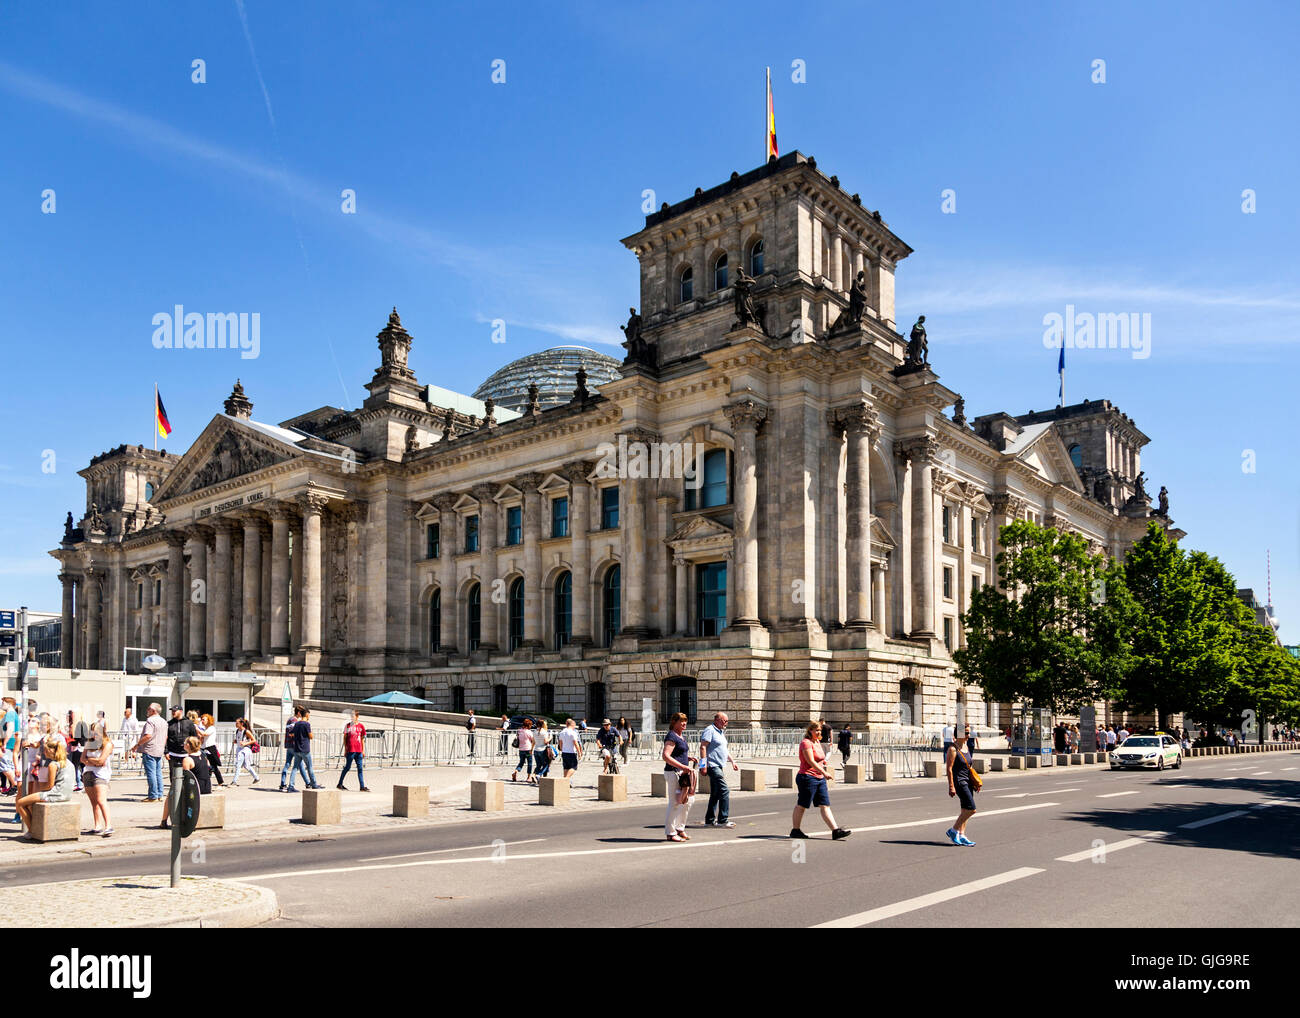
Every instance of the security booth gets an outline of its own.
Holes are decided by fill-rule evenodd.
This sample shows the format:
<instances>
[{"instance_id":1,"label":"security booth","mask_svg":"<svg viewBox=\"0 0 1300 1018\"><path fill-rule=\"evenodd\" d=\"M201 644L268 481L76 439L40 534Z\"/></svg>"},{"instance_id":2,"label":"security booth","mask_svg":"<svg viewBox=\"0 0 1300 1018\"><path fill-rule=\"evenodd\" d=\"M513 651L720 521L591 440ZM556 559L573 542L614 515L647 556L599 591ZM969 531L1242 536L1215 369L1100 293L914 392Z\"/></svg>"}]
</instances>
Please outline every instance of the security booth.
<instances>
[{"instance_id":1,"label":"security booth","mask_svg":"<svg viewBox=\"0 0 1300 1018\"><path fill-rule=\"evenodd\" d=\"M1038 756L1051 755L1054 751L1052 728L1052 714L1050 710L1025 707L1018 713L1013 727L1011 752L1015 754L1034 755Z\"/></svg>"}]
</instances>

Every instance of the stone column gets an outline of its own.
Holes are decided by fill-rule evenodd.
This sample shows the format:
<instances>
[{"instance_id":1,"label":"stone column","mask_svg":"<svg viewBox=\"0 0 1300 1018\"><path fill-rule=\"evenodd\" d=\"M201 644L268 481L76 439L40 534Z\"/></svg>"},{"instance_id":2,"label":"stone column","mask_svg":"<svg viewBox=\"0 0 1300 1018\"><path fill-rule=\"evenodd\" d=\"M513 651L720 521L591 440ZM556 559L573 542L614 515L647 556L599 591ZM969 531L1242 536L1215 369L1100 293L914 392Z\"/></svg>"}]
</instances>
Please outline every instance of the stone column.
<instances>
[{"instance_id":1,"label":"stone column","mask_svg":"<svg viewBox=\"0 0 1300 1018\"><path fill-rule=\"evenodd\" d=\"M500 606L494 598L494 581L497 577L498 518L499 508L493 498L499 485L486 483L474 486L471 490L479 505L479 526L480 622L480 638L479 651L498 651Z\"/></svg>"},{"instance_id":2,"label":"stone column","mask_svg":"<svg viewBox=\"0 0 1300 1018\"><path fill-rule=\"evenodd\" d=\"M840 294L845 288L845 283L842 277L842 267L843 239L837 230L832 237L831 244L831 255L832 263L830 277L834 291Z\"/></svg>"},{"instance_id":3,"label":"stone column","mask_svg":"<svg viewBox=\"0 0 1300 1018\"><path fill-rule=\"evenodd\" d=\"M75 580L71 573L60 572L58 577L62 585L60 667L71 669L74 665L73 656L74 650L73 629L75 613Z\"/></svg>"},{"instance_id":4,"label":"stone column","mask_svg":"<svg viewBox=\"0 0 1300 1018\"><path fill-rule=\"evenodd\" d=\"M243 519L242 604L242 628L241 649L244 659L251 660L261 656L260 638L261 628L261 520L251 514Z\"/></svg>"},{"instance_id":5,"label":"stone column","mask_svg":"<svg viewBox=\"0 0 1300 1018\"><path fill-rule=\"evenodd\" d=\"M211 592L207 558L207 536L205 528L192 527L186 532L191 542L190 564L192 580L192 587L189 597L190 626L189 659L193 670L203 670L207 659L207 607Z\"/></svg>"},{"instance_id":6,"label":"stone column","mask_svg":"<svg viewBox=\"0 0 1300 1018\"><path fill-rule=\"evenodd\" d=\"M673 562L675 574L676 608L675 628L677 636L689 636L689 615L688 586L689 564L683 557L675 556Z\"/></svg>"},{"instance_id":7,"label":"stone column","mask_svg":"<svg viewBox=\"0 0 1300 1018\"><path fill-rule=\"evenodd\" d=\"M232 649L230 624L231 602L231 584L233 521L220 519L213 522L215 535L214 556L209 573L210 591L213 607L212 658L216 669L230 669Z\"/></svg>"},{"instance_id":8,"label":"stone column","mask_svg":"<svg viewBox=\"0 0 1300 1018\"><path fill-rule=\"evenodd\" d=\"M303 508L302 623L302 641L299 651L319 653L322 647L322 564L321 515L329 500L319 494L309 493L299 497Z\"/></svg>"},{"instance_id":9,"label":"stone column","mask_svg":"<svg viewBox=\"0 0 1300 1018\"><path fill-rule=\"evenodd\" d=\"M886 622L886 609L885 578L887 570L881 565L874 566L873 581L873 618L876 628L884 634L888 633Z\"/></svg>"},{"instance_id":10,"label":"stone column","mask_svg":"<svg viewBox=\"0 0 1300 1018\"><path fill-rule=\"evenodd\" d=\"M622 506L622 516L620 528L620 552L622 592L623 601L621 623L621 635L646 638L651 632L647 624L646 571L648 522L646 513L647 483L644 478L625 478L620 483L620 502ZM645 429L634 429L625 433L629 447L634 443L641 443L648 448L659 436Z\"/></svg>"},{"instance_id":11,"label":"stone column","mask_svg":"<svg viewBox=\"0 0 1300 1018\"><path fill-rule=\"evenodd\" d=\"M184 659L185 651L182 641L184 598L184 553L185 535L175 531L168 531L165 536L168 548L164 647L169 667L176 670Z\"/></svg>"},{"instance_id":12,"label":"stone column","mask_svg":"<svg viewBox=\"0 0 1300 1018\"><path fill-rule=\"evenodd\" d=\"M269 525L263 521L259 529L261 541L260 557L261 561L260 619L259 646L263 657L270 656L271 640L272 572L273 562L272 536Z\"/></svg>"},{"instance_id":13,"label":"stone column","mask_svg":"<svg viewBox=\"0 0 1300 1018\"><path fill-rule=\"evenodd\" d=\"M759 588L756 513L757 504L756 437L758 428L767 417L767 408L750 400L743 400L726 406L725 412L732 426L735 444L734 477L734 520L735 606L730 627L759 628L758 607L758 592Z\"/></svg>"},{"instance_id":14,"label":"stone column","mask_svg":"<svg viewBox=\"0 0 1300 1018\"><path fill-rule=\"evenodd\" d=\"M87 567L84 572L86 591L87 619L87 631L86 642L87 646L86 669L97 669L101 668L100 657L100 634L101 622L100 581L105 571L92 567Z\"/></svg>"},{"instance_id":15,"label":"stone column","mask_svg":"<svg viewBox=\"0 0 1300 1018\"><path fill-rule=\"evenodd\" d=\"M1001 540L1001 528L1015 521L1025 505L1021 500L1006 492L995 492L989 499L991 507L990 532L988 538L990 543L991 575L985 580L1004 593L999 576L997 558L1004 550Z\"/></svg>"},{"instance_id":16,"label":"stone column","mask_svg":"<svg viewBox=\"0 0 1300 1018\"><path fill-rule=\"evenodd\" d=\"M593 464L582 461L565 464L564 474L570 483L570 522L572 577L572 645L589 646L593 645L592 604L592 592L589 537L591 489L587 477L593 468Z\"/></svg>"},{"instance_id":17,"label":"stone column","mask_svg":"<svg viewBox=\"0 0 1300 1018\"><path fill-rule=\"evenodd\" d=\"M912 490L911 495L912 537L913 637L935 637L934 622L934 578L935 564L933 466L938 444L927 436L908 440L907 445L912 461Z\"/></svg>"},{"instance_id":18,"label":"stone column","mask_svg":"<svg viewBox=\"0 0 1300 1018\"><path fill-rule=\"evenodd\" d=\"M656 588L659 593L658 610L653 619L655 629L663 634L676 631L676 610L674 606L675 586L672 579L674 554L666 542L674 533L673 520L679 501L676 495L660 493L655 499L659 509L659 530L652 542L650 561L656 575ZM596 624L597 631L603 631L603 617L598 614ZM599 601L597 605L603 605L603 601ZM603 609L598 607L598 613Z\"/></svg>"},{"instance_id":19,"label":"stone column","mask_svg":"<svg viewBox=\"0 0 1300 1018\"><path fill-rule=\"evenodd\" d=\"M440 653L456 654L458 645L458 625L459 617L456 581L457 516L454 507L457 497L453 494L445 494L434 497L433 503L440 512L439 523L439 557L438 568L440 596Z\"/></svg>"},{"instance_id":20,"label":"stone column","mask_svg":"<svg viewBox=\"0 0 1300 1018\"><path fill-rule=\"evenodd\" d=\"M877 415L865 402L839 411L847 433L847 609L846 628L864 629L872 626L873 614L871 602L871 500L870 463L871 447L881 431Z\"/></svg>"},{"instance_id":21,"label":"stone column","mask_svg":"<svg viewBox=\"0 0 1300 1018\"><path fill-rule=\"evenodd\" d=\"M289 600L289 653L296 653L302 643L302 623L303 607L302 594L303 572L303 535L302 518L299 513L291 511L289 526L291 550L290 568L291 584L291 592Z\"/></svg>"},{"instance_id":22,"label":"stone column","mask_svg":"<svg viewBox=\"0 0 1300 1018\"><path fill-rule=\"evenodd\" d=\"M516 479L516 485L524 492L524 512L523 516L524 538L525 584L524 632L520 647L540 648L542 644L541 552L539 543L541 522L541 496L538 489L543 477L533 472Z\"/></svg>"},{"instance_id":23,"label":"stone column","mask_svg":"<svg viewBox=\"0 0 1300 1018\"><path fill-rule=\"evenodd\" d=\"M961 623L961 616L967 613L970 607L972 572L971 526L972 510L968 503L962 503L959 514L959 542L962 548L960 574L957 580L956 601L958 612L958 618L955 623L954 642L954 649L964 646L964 629Z\"/></svg>"},{"instance_id":24,"label":"stone column","mask_svg":"<svg viewBox=\"0 0 1300 1018\"><path fill-rule=\"evenodd\" d=\"M290 533L291 509L277 505L269 509L272 523L270 620L271 624L270 655L284 656L289 653Z\"/></svg>"}]
</instances>

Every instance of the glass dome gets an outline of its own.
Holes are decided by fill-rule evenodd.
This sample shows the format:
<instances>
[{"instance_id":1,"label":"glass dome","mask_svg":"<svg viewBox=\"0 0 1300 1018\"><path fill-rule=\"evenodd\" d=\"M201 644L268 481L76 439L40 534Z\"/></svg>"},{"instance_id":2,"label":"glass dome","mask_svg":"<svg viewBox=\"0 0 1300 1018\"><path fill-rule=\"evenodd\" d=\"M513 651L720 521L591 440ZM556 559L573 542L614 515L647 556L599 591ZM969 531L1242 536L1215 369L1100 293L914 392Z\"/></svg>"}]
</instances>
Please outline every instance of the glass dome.
<instances>
[{"instance_id":1,"label":"glass dome","mask_svg":"<svg viewBox=\"0 0 1300 1018\"><path fill-rule=\"evenodd\" d=\"M527 355L506 365L494 373L473 392L474 398L482 400L491 397L497 406L520 412L524 411L528 402L528 390L530 383L538 384L538 405L543 409L568 403L572 398L579 366L586 369L588 388L594 390L604 383L621 377L621 362L615 358L581 346L562 346Z\"/></svg>"}]
</instances>

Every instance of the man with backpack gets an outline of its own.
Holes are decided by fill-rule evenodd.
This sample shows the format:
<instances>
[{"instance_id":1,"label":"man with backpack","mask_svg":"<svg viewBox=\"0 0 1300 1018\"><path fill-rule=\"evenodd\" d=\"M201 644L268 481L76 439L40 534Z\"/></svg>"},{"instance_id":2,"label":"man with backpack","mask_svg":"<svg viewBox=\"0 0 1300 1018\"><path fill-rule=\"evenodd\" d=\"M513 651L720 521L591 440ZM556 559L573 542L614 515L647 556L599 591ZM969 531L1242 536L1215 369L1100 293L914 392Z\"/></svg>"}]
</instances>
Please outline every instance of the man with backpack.
<instances>
[{"instance_id":1,"label":"man with backpack","mask_svg":"<svg viewBox=\"0 0 1300 1018\"><path fill-rule=\"evenodd\" d=\"M302 713L301 706L295 706L293 713L286 723L283 739L284 761L280 781L279 790L283 792L293 791L287 783L295 767L297 754L297 741L295 735L296 728Z\"/></svg>"},{"instance_id":2,"label":"man with backpack","mask_svg":"<svg viewBox=\"0 0 1300 1018\"><path fill-rule=\"evenodd\" d=\"M476 745L475 732L477 723L474 714L474 710L469 710L466 722L468 753L469 758L473 759L475 755L475 743Z\"/></svg>"}]
</instances>

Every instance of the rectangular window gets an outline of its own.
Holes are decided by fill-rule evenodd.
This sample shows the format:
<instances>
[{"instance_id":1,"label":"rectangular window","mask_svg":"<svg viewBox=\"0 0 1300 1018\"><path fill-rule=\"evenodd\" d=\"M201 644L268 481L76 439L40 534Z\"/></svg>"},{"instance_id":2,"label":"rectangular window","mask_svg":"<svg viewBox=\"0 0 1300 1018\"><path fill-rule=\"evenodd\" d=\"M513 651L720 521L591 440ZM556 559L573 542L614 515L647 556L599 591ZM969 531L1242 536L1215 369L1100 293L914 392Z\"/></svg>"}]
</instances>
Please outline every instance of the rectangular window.
<instances>
[{"instance_id":1,"label":"rectangular window","mask_svg":"<svg viewBox=\"0 0 1300 1018\"><path fill-rule=\"evenodd\" d=\"M950 616L943 619L943 639L946 650L952 651L953 629L953 620Z\"/></svg>"},{"instance_id":2,"label":"rectangular window","mask_svg":"<svg viewBox=\"0 0 1300 1018\"><path fill-rule=\"evenodd\" d=\"M217 705L217 713L215 719L218 723L227 724L232 724L237 720L245 716L248 708L244 700L218 700Z\"/></svg>"},{"instance_id":3,"label":"rectangular window","mask_svg":"<svg viewBox=\"0 0 1300 1018\"><path fill-rule=\"evenodd\" d=\"M139 609L143 607L143 583L138 583L136 591L136 608Z\"/></svg>"},{"instance_id":4,"label":"rectangular window","mask_svg":"<svg viewBox=\"0 0 1300 1018\"><path fill-rule=\"evenodd\" d=\"M426 525L426 559L436 559L440 557L440 525L437 523L430 523Z\"/></svg>"},{"instance_id":5,"label":"rectangular window","mask_svg":"<svg viewBox=\"0 0 1300 1018\"><path fill-rule=\"evenodd\" d=\"M972 594L977 593L982 586L982 579L980 574L973 574L972 579L971 588Z\"/></svg>"},{"instance_id":6,"label":"rectangular window","mask_svg":"<svg viewBox=\"0 0 1300 1018\"><path fill-rule=\"evenodd\" d=\"M942 535L944 543L951 543L951 509L945 504L942 508Z\"/></svg>"},{"instance_id":7,"label":"rectangular window","mask_svg":"<svg viewBox=\"0 0 1300 1018\"><path fill-rule=\"evenodd\" d=\"M942 572L943 582L943 597L946 599L952 599L953 571L951 567L944 567Z\"/></svg>"},{"instance_id":8,"label":"rectangular window","mask_svg":"<svg viewBox=\"0 0 1300 1018\"><path fill-rule=\"evenodd\" d=\"M615 529L619 527L619 490L617 486L612 486L601 489L601 530Z\"/></svg>"},{"instance_id":9,"label":"rectangular window","mask_svg":"<svg viewBox=\"0 0 1300 1018\"><path fill-rule=\"evenodd\" d=\"M726 562L716 562L697 565L696 570L697 598L697 635L702 636L717 636L726 625Z\"/></svg>"},{"instance_id":10,"label":"rectangular window","mask_svg":"<svg viewBox=\"0 0 1300 1018\"><path fill-rule=\"evenodd\" d=\"M972 515L971 524L971 551L976 554L980 554L980 519Z\"/></svg>"},{"instance_id":11,"label":"rectangular window","mask_svg":"<svg viewBox=\"0 0 1300 1018\"><path fill-rule=\"evenodd\" d=\"M561 538L569 536L569 504L567 498L557 498L552 501L552 538Z\"/></svg>"},{"instance_id":12,"label":"rectangular window","mask_svg":"<svg viewBox=\"0 0 1300 1018\"><path fill-rule=\"evenodd\" d=\"M513 506L506 509L506 546L516 546L522 544L522 506Z\"/></svg>"},{"instance_id":13,"label":"rectangular window","mask_svg":"<svg viewBox=\"0 0 1300 1018\"><path fill-rule=\"evenodd\" d=\"M470 515L465 518L465 552L477 552L479 549L479 519L478 515Z\"/></svg>"}]
</instances>

